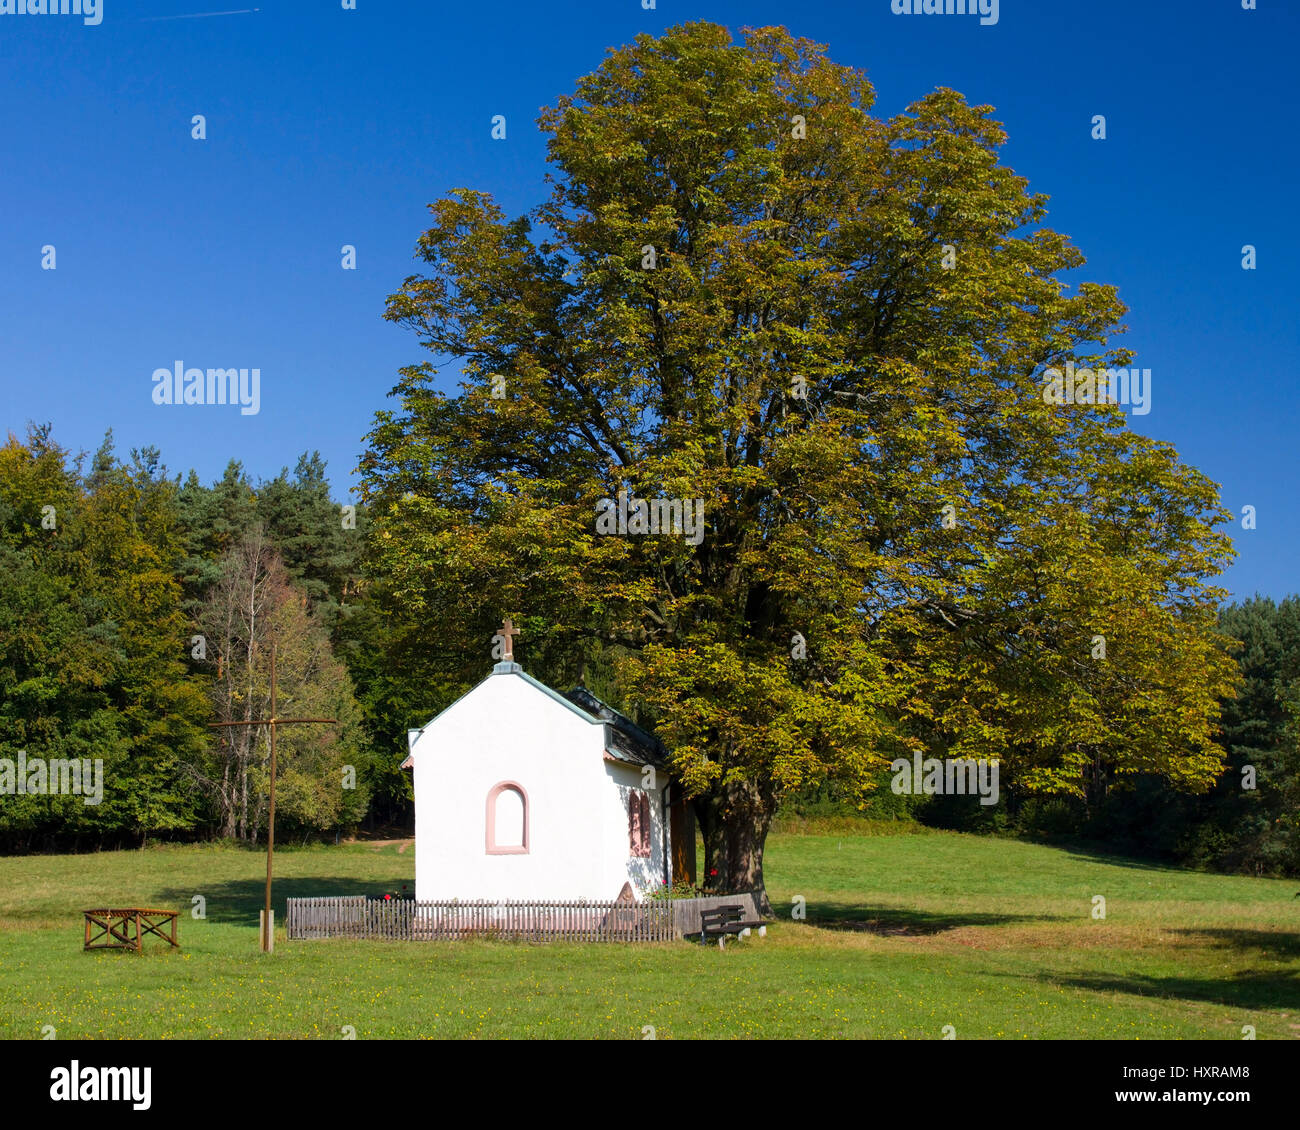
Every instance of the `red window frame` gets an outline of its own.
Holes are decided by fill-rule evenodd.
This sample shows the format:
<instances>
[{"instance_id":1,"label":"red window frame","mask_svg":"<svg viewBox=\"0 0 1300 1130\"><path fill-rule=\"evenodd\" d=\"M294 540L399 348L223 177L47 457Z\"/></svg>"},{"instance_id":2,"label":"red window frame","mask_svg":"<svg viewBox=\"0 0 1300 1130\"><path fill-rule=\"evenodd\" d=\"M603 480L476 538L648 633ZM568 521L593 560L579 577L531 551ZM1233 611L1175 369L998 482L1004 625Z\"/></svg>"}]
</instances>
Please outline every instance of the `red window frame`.
<instances>
[{"instance_id":1,"label":"red window frame","mask_svg":"<svg viewBox=\"0 0 1300 1130\"><path fill-rule=\"evenodd\" d=\"M650 799L648 793L638 790L630 790L628 806L630 855L636 858L648 858L651 854L651 826Z\"/></svg>"}]
</instances>

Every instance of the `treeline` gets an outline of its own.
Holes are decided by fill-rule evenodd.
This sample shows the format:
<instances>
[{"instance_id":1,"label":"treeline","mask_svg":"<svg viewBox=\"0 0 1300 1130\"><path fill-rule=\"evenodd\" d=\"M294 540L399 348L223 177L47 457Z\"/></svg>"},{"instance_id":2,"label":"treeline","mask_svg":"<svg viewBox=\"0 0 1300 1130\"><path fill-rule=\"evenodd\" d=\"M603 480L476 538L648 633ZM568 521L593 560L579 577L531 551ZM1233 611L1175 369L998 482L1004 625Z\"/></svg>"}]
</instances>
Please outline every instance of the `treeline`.
<instances>
[{"instance_id":1,"label":"treeline","mask_svg":"<svg viewBox=\"0 0 1300 1130\"><path fill-rule=\"evenodd\" d=\"M0 851L74 850L142 843L151 838L231 838L255 843L266 832L267 728L211 725L269 716L271 643L276 645L279 716L331 718L333 725L283 726L278 736L277 829L285 839L329 836L364 822L410 824L409 779L398 768L406 727L422 722L466 688L467 656L429 631L412 634L408 617L387 616L374 593L394 586L367 585L366 514L333 501L319 454L302 455L293 471L253 484L236 461L212 484L169 474L153 447L118 458L110 436L90 460L59 447L44 426L0 449ZM1223 703L1224 774L1203 795L1178 794L1155 776L1096 774L1081 798L1035 796L1003 774L998 805L983 806L964 797L898 796L886 774L865 806L826 787L787 798L785 812L809 816L855 813L968 830L1069 838L1194 865L1257 874L1300 874L1300 597L1257 598L1222 609L1219 627L1239 641L1240 695ZM5 759L14 764L24 759L102 761L104 792L97 805L76 794L22 793L5 788ZM537 675L556 681L582 681L615 698L599 655L570 673L536 655Z\"/></svg>"},{"instance_id":2,"label":"treeline","mask_svg":"<svg viewBox=\"0 0 1300 1130\"><path fill-rule=\"evenodd\" d=\"M1220 743L1227 754L1224 771L1208 793L1193 795L1173 790L1160 778L1139 773L1122 777L1102 775L1090 782L1085 797L1034 796L1003 773L997 806L983 806L966 796L898 795L892 791L890 774L882 774L870 799L863 805L824 786L787 799L783 813L806 819L859 815L878 820L914 820L933 827L974 832L990 832L1071 841L1202 868L1262 875L1300 875L1300 596L1280 601L1258 597L1224 607L1218 618L1219 629L1241 643L1235 655L1243 679L1237 697L1223 700Z\"/></svg>"},{"instance_id":3,"label":"treeline","mask_svg":"<svg viewBox=\"0 0 1300 1130\"><path fill-rule=\"evenodd\" d=\"M254 485L235 461L215 484L169 475L153 447L118 458L110 435L88 463L57 445L45 426L0 447L0 837L0 851L80 849L138 843L157 837L258 839L266 828L267 728L210 725L269 717L272 643L277 648L277 715L336 719L333 725L281 726L277 739L277 829L284 838L320 836L372 819L409 819L407 786L397 767L397 733L375 687L374 617L360 575L366 516L332 502L320 455L302 455L294 471ZM33 793L5 781L5 760L14 765L101 760L105 790L99 804L86 804L84 795L51 792L39 777Z\"/></svg>"}]
</instances>

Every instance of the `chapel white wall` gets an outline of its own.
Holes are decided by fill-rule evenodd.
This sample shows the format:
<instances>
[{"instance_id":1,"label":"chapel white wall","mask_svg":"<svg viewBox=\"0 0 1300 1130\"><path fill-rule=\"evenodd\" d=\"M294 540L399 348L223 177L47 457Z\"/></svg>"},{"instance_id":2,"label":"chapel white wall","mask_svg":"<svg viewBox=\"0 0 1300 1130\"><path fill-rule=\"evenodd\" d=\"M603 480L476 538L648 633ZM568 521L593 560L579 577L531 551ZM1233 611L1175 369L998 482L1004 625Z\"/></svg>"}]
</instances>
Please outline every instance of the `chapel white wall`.
<instances>
[{"instance_id":1,"label":"chapel white wall","mask_svg":"<svg viewBox=\"0 0 1300 1130\"><path fill-rule=\"evenodd\" d=\"M614 899L628 880L637 892L662 882L664 821L658 789L648 791L651 797L651 856L631 858L628 828L628 790L640 786L640 770L604 759L604 726L589 722L514 673L495 673L429 724L411 747L416 803L416 894L418 899ZM528 797L529 854L488 855L486 849L486 801L491 788L503 781L517 781Z\"/></svg>"}]
</instances>

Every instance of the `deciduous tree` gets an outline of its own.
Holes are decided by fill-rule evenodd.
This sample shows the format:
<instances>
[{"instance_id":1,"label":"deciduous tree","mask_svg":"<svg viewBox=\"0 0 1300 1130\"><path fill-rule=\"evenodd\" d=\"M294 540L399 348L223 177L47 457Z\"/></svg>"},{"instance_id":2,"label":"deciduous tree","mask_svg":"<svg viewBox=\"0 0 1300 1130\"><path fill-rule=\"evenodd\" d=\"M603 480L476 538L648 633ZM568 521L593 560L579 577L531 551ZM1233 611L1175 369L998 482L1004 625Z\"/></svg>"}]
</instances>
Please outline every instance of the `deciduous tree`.
<instances>
[{"instance_id":1,"label":"deciduous tree","mask_svg":"<svg viewBox=\"0 0 1300 1130\"><path fill-rule=\"evenodd\" d=\"M1066 238L1042 226L1047 200L998 159L1005 136L990 110L940 88L889 120L871 116L873 92L862 71L831 63L823 48L773 27L747 31L738 43L719 26L698 22L617 50L541 118L554 171L552 196L526 217L509 218L486 192L461 188L431 205L432 223L417 244L423 269L389 298L387 315L462 373L459 393L440 391L431 361L401 370L397 410L379 415L362 462L375 565L392 618L470 661L444 668L462 679L482 670L484 645L501 614L535 617L519 651L560 670L595 639L624 658L619 684L674 751L674 770L695 797L705 831L706 869L727 890L761 886L763 840L783 792L826 778L864 789L900 751L999 757L1019 789L1084 793L1107 775L1152 771L1183 788L1205 789L1220 769L1215 706L1232 669L1213 624L1213 577L1230 555L1215 487L1163 445L1129 431L1120 406L1047 404L1042 375L1049 366L1123 367L1131 356L1113 344L1124 312L1113 287L1064 279L1085 261ZM596 507L619 495L704 501L704 538L600 536Z\"/></svg>"}]
</instances>

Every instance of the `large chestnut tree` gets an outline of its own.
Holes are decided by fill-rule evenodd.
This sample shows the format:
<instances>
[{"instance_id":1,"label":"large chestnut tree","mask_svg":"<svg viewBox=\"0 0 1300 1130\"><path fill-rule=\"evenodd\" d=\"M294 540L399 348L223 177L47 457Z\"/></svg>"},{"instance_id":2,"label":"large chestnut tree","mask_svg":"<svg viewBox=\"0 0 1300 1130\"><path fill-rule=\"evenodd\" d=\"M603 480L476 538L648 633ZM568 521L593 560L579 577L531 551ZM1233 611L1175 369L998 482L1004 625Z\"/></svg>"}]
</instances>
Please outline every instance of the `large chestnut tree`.
<instances>
[{"instance_id":1,"label":"large chestnut tree","mask_svg":"<svg viewBox=\"0 0 1300 1130\"><path fill-rule=\"evenodd\" d=\"M722 890L761 888L764 838L784 793L823 780L866 791L899 754L1000 758L1003 789L1091 796L1138 772L1201 791L1221 772L1216 700L1230 687L1232 665L1214 628L1215 576L1230 555L1215 486L1164 445L1128 430L1123 406L1050 404L1042 392L1047 367L1128 365L1131 355L1114 343L1124 312L1113 287L1063 279L1085 261L1066 238L1042 226L1046 200L998 159L1004 133L990 111L941 88L887 121L874 117L867 78L779 27L745 31L737 42L724 27L696 22L615 50L539 120L549 137L552 194L525 217L507 217L487 192L463 188L436 202L417 251L424 267L388 299L387 318L413 330L435 358L402 370L395 410L379 414L362 461L372 555L395 661L451 687L482 676L491 632L504 614L525 625L517 651L544 678L576 654L613 656L623 705L657 727L703 822L706 874ZM633 498L703 499L705 536L601 536L597 505L623 491ZM459 392L438 391L438 371L459 371Z\"/></svg>"}]
</instances>

